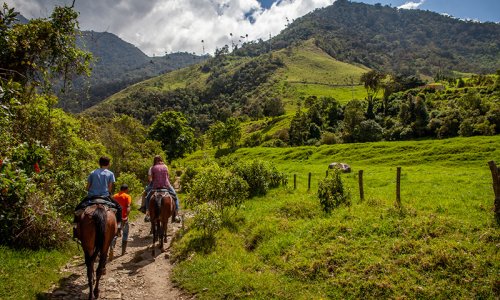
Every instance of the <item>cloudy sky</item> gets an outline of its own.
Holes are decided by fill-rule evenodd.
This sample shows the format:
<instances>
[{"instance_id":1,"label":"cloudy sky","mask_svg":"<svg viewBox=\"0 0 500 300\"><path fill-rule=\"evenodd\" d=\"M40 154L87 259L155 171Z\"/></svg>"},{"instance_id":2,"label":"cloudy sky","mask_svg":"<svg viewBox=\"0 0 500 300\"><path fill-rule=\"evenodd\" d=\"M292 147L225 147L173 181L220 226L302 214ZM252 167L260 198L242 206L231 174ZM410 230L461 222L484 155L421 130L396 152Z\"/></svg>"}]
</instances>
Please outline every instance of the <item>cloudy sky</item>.
<instances>
[{"instance_id":1,"label":"cloudy sky","mask_svg":"<svg viewBox=\"0 0 500 300\"><path fill-rule=\"evenodd\" d=\"M133 44L150 56L181 51L194 52L198 54L213 53L216 47L221 47L227 44L243 42L261 38L265 40L271 35L276 35L291 21L317 8L330 5L336 0L144 0L75 0L75 8L80 14L79 21L81 30L107 31L115 34L124 40ZM371 4L379 3L406 9L423 9L451 15L458 18L485 21L500 22L500 0L357 0ZM71 5L72 0L0 0L0 2L5 2L28 18L48 17L54 5Z\"/></svg>"}]
</instances>

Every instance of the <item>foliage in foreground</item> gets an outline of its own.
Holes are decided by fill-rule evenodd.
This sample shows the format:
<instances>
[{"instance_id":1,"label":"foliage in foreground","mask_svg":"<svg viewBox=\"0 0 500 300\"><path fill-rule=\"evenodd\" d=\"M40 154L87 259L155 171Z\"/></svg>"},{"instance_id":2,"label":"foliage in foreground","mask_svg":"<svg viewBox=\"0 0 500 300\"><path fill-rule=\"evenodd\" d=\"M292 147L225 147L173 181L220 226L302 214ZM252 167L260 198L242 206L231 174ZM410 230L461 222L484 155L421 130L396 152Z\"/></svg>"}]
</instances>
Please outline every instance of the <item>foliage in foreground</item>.
<instances>
[{"instance_id":1,"label":"foliage in foreground","mask_svg":"<svg viewBox=\"0 0 500 300\"><path fill-rule=\"evenodd\" d=\"M41 291L46 291L65 274L60 274L60 268L68 262L81 249L77 249L76 244L73 244L58 250L41 250L35 251L26 249L20 250L14 250L7 247L0 246L0 276L0 299L10 300L25 299L45 299Z\"/></svg>"},{"instance_id":2,"label":"foliage in foreground","mask_svg":"<svg viewBox=\"0 0 500 300\"><path fill-rule=\"evenodd\" d=\"M195 210L195 214L192 224L193 228L202 231L202 239L213 239L216 232L225 224L231 224L237 211L242 205L247 198L257 195L263 195L267 193L269 188L276 187L283 183L282 174L277 171L276 167L258 160L252 161L243 161L232 164L229 168L225 168L214 162L195 172L191 171L184 173L189 175L183 175L181 183L188 185L188 194L186 198L186 203ZM195 250L197 249L187 249L187 251ZM194 169L191 166L188 170Z\"/></svg>"},{"instance_id":3,"label":"foliage in foreground","mask_svg":"<svg viewBox=\"0 0 500 300\"><path fill-rule=\"evenodd\" d=\"M72 116L55 107L58 99L52 94L51 83L58 78L87 73L89 54L78 49L75 45L75 37L78 31L77 14L71 7L56 7L49 19L35 19L26 24L18 24L14 22L17 13L5 5L0 14L0 98L0 244L21 248L60 248L69 238L69 222L75 206L85 194L85 180L92 169L97 168L98 156L107 155L112 157L112 170L119 179L122 172L129 175L123 176L137 187L139 178L144 180L153 155L162 153L159 142L147 140L144 126L130 117L120 116L106 120ZM18 48L18 43L23 45L22 51Z\"/></svg>"}]
</instances>

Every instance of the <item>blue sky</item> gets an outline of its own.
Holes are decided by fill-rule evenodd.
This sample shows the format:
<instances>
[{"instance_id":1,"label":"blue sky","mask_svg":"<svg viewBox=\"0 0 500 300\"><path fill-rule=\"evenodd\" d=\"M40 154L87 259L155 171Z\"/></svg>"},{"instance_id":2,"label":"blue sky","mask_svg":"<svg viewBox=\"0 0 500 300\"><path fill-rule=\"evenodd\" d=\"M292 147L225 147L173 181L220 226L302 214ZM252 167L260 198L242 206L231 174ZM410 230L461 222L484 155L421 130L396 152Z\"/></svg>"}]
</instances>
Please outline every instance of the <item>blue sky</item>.
<instances>
[{"instance_id":1,"label":"blue sky","mask_svg":"<svg viewBox=\"0 0 500 300\"><path fill-rule=\"evenodd\" d=\"M79 13L79 21L81 30L107 31L115 34L124 40L133 44L150 56L182 51L193 52L199 54L214 53L215 49L225 45L238 44L259 39L267 40L270 35L274 36L284 29L288 21L298 18L315 9L331 5L336 0L145 0L77 0L74 7ZM429 10L463 19L469 19L481 21L500 22L500 0L356 0L369 4L379 3L401 8ZM5 2L28 18L49 17L54 5L70 5L74 0L0 0Z\"/></svg>"},{"instance_id":2,"label":"blue sky","mask_svg":"<svg viewBox=\"0 0 500 300\"><path fill-rule=\"evenodd\" d=\"M369 4L374 4L379 3L383 5L389 5L396 7L409 3L413 3L418 6L418 9L434 11L440 13L446 13L458 18L467 19L474 19L483 22L500 22L500 0L427 0L423 1L419 0L355 0L355 2L361 2ZM279 0L259 0L262 6L268 8L275 2Z\"/></svg>"},{"instance_id":3,"label":"blue sky","mask_svg":"<svg viewBox=\"0 0 500 300\"><path fill-rule=\"evenodd\" d=\"M409 1L403 0L363 0L365 1L355 1L370 4L380 3L384 5L391 5L394 7L398 7L407 3L412 2L418 4L418 9L424 10L428 10L440 13L446 13L455 17L463 19L472 19L484 22L488 21L491 22L500 22L500 0L427 0L423 1L419 0L413 0Z\"/></svg>"}]
</instances>

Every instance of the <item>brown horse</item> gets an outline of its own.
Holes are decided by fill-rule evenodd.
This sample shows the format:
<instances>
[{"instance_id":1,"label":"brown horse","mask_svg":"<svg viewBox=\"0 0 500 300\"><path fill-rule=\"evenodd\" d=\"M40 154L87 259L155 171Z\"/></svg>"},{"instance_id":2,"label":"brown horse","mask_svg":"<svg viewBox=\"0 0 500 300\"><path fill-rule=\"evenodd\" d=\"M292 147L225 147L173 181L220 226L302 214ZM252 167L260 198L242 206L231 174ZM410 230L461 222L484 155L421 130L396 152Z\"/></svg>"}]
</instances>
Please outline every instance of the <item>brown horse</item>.
<instances>
[{"instance_id":1,"label":"brown horse","mask_svg":"<svg viewBox=\"0 0 500 300\"><path fill-rule=\"evenodd\" d=\"M168 220L171 216L174 222L175 214L175 204L172 197L167 190L157 190L153 192L153 193L149 202L149 208L150 218L153 235L153 247L152 252L153 258L155 255L155 243L159 238L159 247L162 253L164 252L163 245L167 240L167 232Z\"/></svg>"},{"instance_id":2,"label":"brown horse","mask_svg":"<svg viewBox=\"0 0 500 300\"><path fill-rule=\"evenodd\" d=\"M111 243L117 232L117 225L115 213L102 204L95 204L86 208L77 225L77 235L81 242L85 257L85 263L87 268L87 272L89 291L89 299L99 298L99 281L102 275L106 273L105 267ZM99 263L95 274L97 278L94 280L94 262L99 255ZM95 281L95 287L92 291L94 281Z\"/></svg>"}]
</instances>

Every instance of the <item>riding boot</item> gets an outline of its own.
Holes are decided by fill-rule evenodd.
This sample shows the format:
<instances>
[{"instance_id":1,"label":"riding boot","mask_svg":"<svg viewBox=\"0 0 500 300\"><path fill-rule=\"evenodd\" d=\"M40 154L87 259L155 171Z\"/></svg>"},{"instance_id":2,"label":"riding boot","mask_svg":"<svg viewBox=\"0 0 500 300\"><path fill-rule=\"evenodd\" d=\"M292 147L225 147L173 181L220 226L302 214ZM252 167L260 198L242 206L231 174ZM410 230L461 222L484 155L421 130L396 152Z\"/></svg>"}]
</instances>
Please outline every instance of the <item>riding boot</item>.
<instances>
[{"instance_id":1,"label":"riding boot","mask_svg":"<svg viewBox=\"0 0 500 300\"><path fill-rule=\"evenodd\" d=\"M122 244L122 256L126 253L127 243L128 243L127 241L123 241Z\"/></svg>"}]
</instances>

